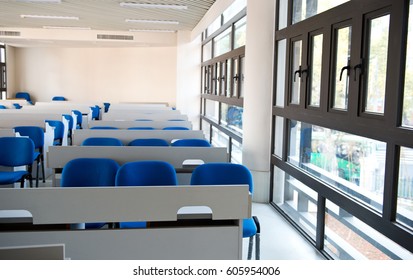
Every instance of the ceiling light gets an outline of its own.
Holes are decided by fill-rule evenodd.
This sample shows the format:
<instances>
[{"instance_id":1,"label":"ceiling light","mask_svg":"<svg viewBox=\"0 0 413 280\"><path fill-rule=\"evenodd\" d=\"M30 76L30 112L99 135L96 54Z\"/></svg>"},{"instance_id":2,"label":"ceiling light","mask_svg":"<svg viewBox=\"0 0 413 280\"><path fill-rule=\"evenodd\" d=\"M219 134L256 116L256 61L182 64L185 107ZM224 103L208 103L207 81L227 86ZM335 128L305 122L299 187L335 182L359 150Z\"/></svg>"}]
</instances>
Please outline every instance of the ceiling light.
<instances>
[{"instance_id":1,"label":"ceiling light","mask_svg":"<svg viewBox=\"0 0 413 280\"><path fill-rule=\"evenodd\" d=\"M174 24L176 25L180 23L178 21L162 20L151 20L133 19L126 19L125 22L136 23L147 23L164 24Z\"/></svg>"},{"instance_id":2,"label":"ceiling light","mask_svg":"<svg viewBox=\"0 0 413 280\"><path fill-rule=\"evenodd\" d=\"M69 16L60 16L42 15L21 15L21 18L25 18L40 19L51 19L68 20L79 20L79 17Z\"/></svg>"},{"instance_id":3,"label":"ceiling light","mask_svg":"<svg viewBox=\"0 0 413 280\"><path fill-rule=\"evenodd\" d=\"M85 27L69 26L43 26L44 29L60 29L77 30L91 30L91 28L89 27Z\"/></svg>"},{"instance_id":4,"label":"ceiling light","mask_svg":"<svg viewBox=\"0 0 413 280\"><path fill-rule=\"evenodd\" d=\"M32 3L61 3L61 0L17 0L17 2Z\"/></svg>"},{"instance_id":5,"label":"ceiling light","mask_svg":"<svg viewBox=\"0 0 413 280\"><path fill-rule=\"evenodd\" d=\"M165 30L155 29L157 30L153 29L129 29L130 32L156 32L169 33L173 33L177 31L174 30Z\"/></svg>"},{"instance_id":6,"label":"ceiling light","mask_svg":"<svg viewBox=\"0 0 413 280\"><path fill-rule=\"evenodd\" d=\"M147 4L128 2L121 2L120 5L122 7L141 8L145 8L164 9L170 9L181 10L185 10L189 7L182 5L177 5L159 4Z\"/></svg>"}]
</instances>

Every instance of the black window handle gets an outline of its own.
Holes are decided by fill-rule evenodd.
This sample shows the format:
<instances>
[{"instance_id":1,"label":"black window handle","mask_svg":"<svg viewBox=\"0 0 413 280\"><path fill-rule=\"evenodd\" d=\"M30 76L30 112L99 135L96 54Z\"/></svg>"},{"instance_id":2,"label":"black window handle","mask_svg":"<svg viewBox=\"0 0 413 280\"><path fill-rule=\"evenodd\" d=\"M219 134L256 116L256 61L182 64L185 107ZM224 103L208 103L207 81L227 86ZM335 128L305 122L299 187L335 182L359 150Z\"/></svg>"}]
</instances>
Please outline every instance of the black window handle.
<instances>
[{"instance_id":1,"label":"black window handle","mask_svg":"<svg viewBox=\"0 0 413 280\"><path fill-rule=\"evenodd\" d=\"M360 62L360 63L356 65L353 67L354 71L354 81L358 80L357 79L357 69L359 69L359 75L362 75L363 73L363 62L364 62L362 58Z\"/></svg>"},{"instance_id":2,"label":"black window handle","mask_svg":"<svg viewBox=\"0 0 413 280\"><path fill-rule=\"evenodd\" d=\"M298 73L298 77L300 78L303 76L301 75L308 72L308 69L302 69L302 67L300 64L298 71L297 69L294 73L294 77L293 79L295 83L296 81L296 76Z\"/></svg>"},{"instance_id":3,"label":"black window handle","mask_svg":"<svg viewBox=\"0 0 413 280\"><path fill-rule=\"evenodd\" d=\"M341 69L340 74L339 82L340 81L342 81L342 76L344 71L346 70L347 72L347 77L349 74L349 72L351 68L350 64L350 60L348 60L347 66L345 66Z\"/></svg>"}]
</instances>

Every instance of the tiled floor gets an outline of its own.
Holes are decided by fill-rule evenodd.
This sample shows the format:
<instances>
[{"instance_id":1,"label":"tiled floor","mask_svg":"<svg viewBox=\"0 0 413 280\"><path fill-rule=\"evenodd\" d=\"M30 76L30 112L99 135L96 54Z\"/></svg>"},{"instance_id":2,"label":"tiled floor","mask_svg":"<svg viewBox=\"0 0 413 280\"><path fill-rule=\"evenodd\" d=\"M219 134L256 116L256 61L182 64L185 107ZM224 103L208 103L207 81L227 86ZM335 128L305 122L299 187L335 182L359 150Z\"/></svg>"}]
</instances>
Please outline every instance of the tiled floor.
<instances>
[{"instance_id":1,"label":"tiled floor","mask_svg":"<svg viewBox=\"0 0 413 280\"><path fill-rule=\"evenodd\" d=\"M253 203L252 214L258 217L261 227L261 238L260 255L262 260L322 260L326 259L286 221L273 207L268 204ZM248 246L248 239L245 237L243 249L245 259L246 258ZM255 247L253 250L253 259L254 257Z\"/></svg>"}]
</instances>

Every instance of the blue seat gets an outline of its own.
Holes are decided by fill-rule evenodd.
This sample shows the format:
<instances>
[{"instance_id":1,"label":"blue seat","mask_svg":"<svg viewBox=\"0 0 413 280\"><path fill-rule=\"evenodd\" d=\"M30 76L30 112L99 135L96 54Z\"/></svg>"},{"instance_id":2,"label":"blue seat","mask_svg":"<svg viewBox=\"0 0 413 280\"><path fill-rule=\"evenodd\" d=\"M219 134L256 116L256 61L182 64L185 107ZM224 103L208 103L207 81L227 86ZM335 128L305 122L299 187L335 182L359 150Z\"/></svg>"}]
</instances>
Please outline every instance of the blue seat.
<instances>
[{"instance_id":1,"label":"blue seat","mask_svg":"<svg viewBox=\"0 0 413 280\"><path fill-rule=\"evenodd\" d=\"M81 144L81 146L123 146L123 145L122 141L116 138L108 137L89 137L91 138L86 138Z\"/></svg>"},{"instance_id":2,"label":"blue seat","mask_svg":"<svg viewBox=\"0 0 413 280\"><path fill-rule=\"evenodd\" d=\"M146 119L140 118L142 119L137 119L134 121L154 121L151 119Z\"/></svg>"},{"instance_id":3,"label":"blue seat","mask_svg":"<svg viewBox=\"0 0 413 280\"><path fill-rule=\"evenodd\" d=\"M119 168L115 181L116 186L158 186L177 185L177 178L175 169L171 164L161 161L139 161L133 162L126 163ZM119 228L141 228L146 227L146 222L142 221L137 222L119 222Z\"/></svg>"},{"instance_id":4,"label":"blue seat","mask_svg":"<svg viewBox=\"0 0 413 280\"><path fill-rule=\"evenodd\" d=\"M191 185L223 185L244 184L248 184L250 193L253 194L253 182L251 172L244 166L239 164L227 163L207 163L197 167L193 172L191 176ZM243 220L243 238L249 238L248 259L251 259L253 243L253 239L255 235L256 257L254 258L259 259L260 243L260 226L258 217L254 216Z\"/></svg>"},{"instance_id":5,"label":"blue seat","mask_svg":"<svg viewBox=\"0 0 413 280\"><path fill-rule=\"evenodd\" d=\"M169 146L169 144L166 140L157 138L147 138L143 139L135 139L128 143L130 144L127 145L132 146Z\"/></svg>"},{"instance_id":6,"label":"blue seat","mask_svg":"<svg viewBox=\"0 0 413 280\"><path fill-rule=\"evenodd\" d=\"M0 171L0 185L11 184L18 182L20 182L21 189L22 187L23 189L25 180L28 179L31 187L32 187L32 165L35 160L35 147L33 142L30 138L26 137L0 137L0 166L13 167L26 166L27 170L11 171Z\"/></svg>"},{"instance_id":7,"label":"blue seat","mask_svg":"<svg viewBox=\"0 0 413 280\"><path fill-rule=\"evenodd\" d=\"M36 179L36 187L38 187L39 179L39 172L40 166L41 164L43 182L45 182L45 178L44 155L44 132L43 128L36 126L16 126L18 127L14 127L15 132L17 132L22 136L26 136L30 138L33 142L34 143L35 151L34 157L37 162Z\"/></svg>"},{"instance_id":8,"label":"blue seat","mask_svg":"<svg viewBox=\"0 0 413 280\"><path fill-rule=\"evenodd\" d=\"M176 126L172 126L170 127L164 127L163 130L189 130L189 128L185 127Z\"/></svg>"},{"instance_id":9,"label":"blue seat","mask_svg":"<svg viewBox=\"0 0 413 280\"><path fill-rule=\"evenodd\" d=\"M95 129L95 130L99 129L108 130L114 130L119 129L119 128L111 126L93 126L95 127L90 127L90 129Z\"/></svg>"},{"instance_id":10,"label":"blue seat","mask_svg":"<svg viewBox=\"0 0 413 280\"><path fill-rule=\"evenodd\" d=\"M54 96L52 99L52 101L66 101L66 98L62 96Z\"/></svg>"},{"instance_id":11,"label":"blue seat","mask_svg":"<svg viewBox=\"0 0 413 280\"><path fill-rule=\"evenodd\" d=\"M82 113L78 110L72 110L72 111L76 116L76 129L82 129L82 122L83 118Z\"/></svg>"},{"instance_id":12,"label":"blue seat","mask_svg":"<svg viewBox=\"0 0 413 280\"><path fill-rule=\"evenodd\" d=\"M78 158L70 161L63 168L61 180L61 187L96 187L115 186L115 179L119 166L117 162L112 159L104 158ZM90 223L86 223L85 227L86 229L93 228L102 228L107 222L103 222Z\"/></svg>"},{"instance_id":13,"label":"blue seat","mask_svg":"<svg viewBox=\"0 0 413 280\"><path fill-rule=\"evenodd\" d=\"M63 142L64 132L64 125L62 121L58 120L46 120L45 122L49 124L50 126L54 128L54 140L53 145L56 146L61 146Z\"/></svg>"},{"instance_id":14,"label":"blue seat","mask_svg":"<svg viewBox=\"0 0 413 280\"><path fill-rule=\"evenodd\" d=\"M13 105L15 108L16 109L20 109L23 107L21 105L17 103L13 103Z\"/></svg>"},{"instance_id":15,"label":"blue seat","mask_svg":"<svg viewBox=\"0 0 413 280\"><path fill-rule=\"evenodd\" d=\"M27 92L18 92L15 94L15 98L20 99L24 99L29 102L29 103L33 105L33 102L32 102L30 94Z\"/></svg>"},{"instance_id":16,"label":"blue seat","mask_svg":"<svg viewBox=\"0 0 413 280\"><path fill-rule=\"evenodd\" d=\"M171 143L171 146L180 147L211 147L210 143L207 140L203 139L180 139Z\"/></svg>"},{"instance_id":17,"label":"blue seat","mask_svg":"<svg viewBox=\"0 0 413 280\"><path fill-rule=\"evenodd\" d=\"M155 130L155 128L153 127L129 127L128 130Z\"/></svg>"}]
</instances>

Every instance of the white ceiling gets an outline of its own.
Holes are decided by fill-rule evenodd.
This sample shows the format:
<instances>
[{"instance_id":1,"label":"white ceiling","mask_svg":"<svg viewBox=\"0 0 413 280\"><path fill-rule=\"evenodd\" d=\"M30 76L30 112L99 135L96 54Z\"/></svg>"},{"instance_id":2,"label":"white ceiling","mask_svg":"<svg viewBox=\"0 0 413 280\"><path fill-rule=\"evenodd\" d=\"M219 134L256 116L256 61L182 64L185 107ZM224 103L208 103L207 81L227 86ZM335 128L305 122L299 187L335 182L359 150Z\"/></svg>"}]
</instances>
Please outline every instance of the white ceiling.
<instances>
[{"instance_id":1,"label":"white ceiling","mask_svg":"<svg viewBox=\"0 0 413 280\"><path fill-rule=\"evenodd\" d=\"M79 41L96 41L97 34L107 34L129 36L125 43L133 43L144 45L162 44L161 37L168 38L175 37L174 33L155 32L148 37L148 31L171 30L192 31L216 0L120 0L116 1L110 0L63 0L59 3L25 3L18 0L12 1L0 0L0 34L0 41L17 45L34 44L52 44L69 42L73 43L73 39L67 40L70 36L79 35ZM120 2L127 2L151 4L178 5L185 5L188 9L181 10L150 8L129 8L120 6ZM78 17L78 20L64 19L54 19L24 18L20 15L60 16L69 17ZM125 19L144 20L177 21L180 24L170 24L126 22ZM88 30L45 29L44 26L91 28ZM142 32L131 32L130 29L145 30L146 37L151 38L144 42ZM81 34L89 34L93 40L81 39ZM4 34L4 31L14 31L21 33L18 35ZM104 41L113 45L117 39Z\"/></svg>"}]
</instances>

